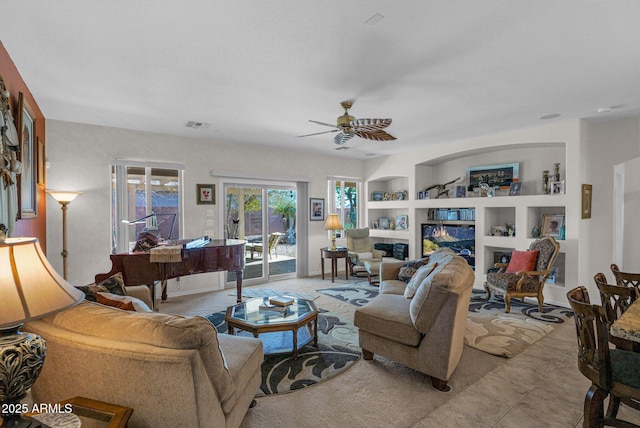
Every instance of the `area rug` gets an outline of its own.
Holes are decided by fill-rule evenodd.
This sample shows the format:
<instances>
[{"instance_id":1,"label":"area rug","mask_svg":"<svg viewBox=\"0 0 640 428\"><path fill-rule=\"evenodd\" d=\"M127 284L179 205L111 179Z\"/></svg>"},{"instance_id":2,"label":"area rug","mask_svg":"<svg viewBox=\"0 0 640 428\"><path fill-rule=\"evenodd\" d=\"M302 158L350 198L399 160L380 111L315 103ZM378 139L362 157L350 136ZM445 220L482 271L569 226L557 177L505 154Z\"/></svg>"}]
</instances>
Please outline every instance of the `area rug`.
<instances>
[{"instance_id":1,"label":"area rug","mask_svg":"<svg viewBox=\"0 0 640 428\"><path fill-rule=\"evenodd\" d=\"M311 343L300 348L298 358L294 359L291 351L292 337L292 332L280 332L260 334L259 338L263 341L265 352L265 358L262 367L262 384L256 396L268 395L288 392L311 386L336 376L351 367L361 356L361 350L358 346L358 337L357 330L350 321L330 312L319 309L318 322L318 348ZM225 312L218 312L206 317L216 328L218 332L226 334L228 326L224 320ZM307 328L303 328L298 331L298 339L300 344L310 338ZM241 331L238 335L253 337L250 333Z\"/></svg>"},{"instance_id":2,"label":"area rug","mask_svg":"<svg viewBox=\"0 0 640 428\"><path fill-rule=\"evenodd\" d=\"M504 313L505 305L502 297L493 298L487 301L485 291L473 289L467 319L464 344L490 354L510 358L519 354L553 330L553 324L563 323L574 315L570 309L548 304L544 304L542 313L540 313L537 304L512 300L510 314ZM354 285L355 286L338 287L316 290L322 293L357 306L362 306L379 294L375 289Z\"/></svg>"}]
</instances>

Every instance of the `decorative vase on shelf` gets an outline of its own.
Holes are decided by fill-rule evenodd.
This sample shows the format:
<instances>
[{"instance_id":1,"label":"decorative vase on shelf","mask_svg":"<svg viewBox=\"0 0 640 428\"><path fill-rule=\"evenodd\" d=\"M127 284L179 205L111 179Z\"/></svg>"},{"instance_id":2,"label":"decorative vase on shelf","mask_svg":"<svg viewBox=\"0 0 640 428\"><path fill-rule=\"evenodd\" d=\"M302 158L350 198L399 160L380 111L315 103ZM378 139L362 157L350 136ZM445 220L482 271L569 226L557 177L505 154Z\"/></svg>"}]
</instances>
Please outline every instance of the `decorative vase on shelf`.
<instances>
[{"instance_id":1,"label":"decorative vase on shelf","mask_svg":"<svg viewBox=\"0 0 640 428\"><path fill-rule=\"evenodd\" d=\"M539 227L538 226L534 226L531 232L531 236L534 238L539 238L541 234L541 231Z\"/></svg>"},{"instance_id":2,"label":"decorative vase on shelf","mask_svg":"<svg viewBox=\"0 0 640 428\"><path fill-rule=\"evenodd\" d=\"M554 181L560 181L559 163L554 163Z\"/></svg>"},{"instance_id":3,"label":"decorative vase on shelf","mask_svg":"<svg viewBox=\"0 0 640 428\"><path fill-rule=\"evenodd\" d=\"M565 240L566 238L566 230L564 224L560 229L558 235L558 240Z\"/></svg>"},{"instance_id":4,"label":"decorative vase on shelf","mask_svg":"<svg viewBox=\"0 0 640 428\"><path fill-rule=\"evenodd\" d=\"M543 173L543 193L546 194L550 194L551 187L550 186L550 179L549 172L548 170L544 170Z\"/></svg>"}]
</instances>

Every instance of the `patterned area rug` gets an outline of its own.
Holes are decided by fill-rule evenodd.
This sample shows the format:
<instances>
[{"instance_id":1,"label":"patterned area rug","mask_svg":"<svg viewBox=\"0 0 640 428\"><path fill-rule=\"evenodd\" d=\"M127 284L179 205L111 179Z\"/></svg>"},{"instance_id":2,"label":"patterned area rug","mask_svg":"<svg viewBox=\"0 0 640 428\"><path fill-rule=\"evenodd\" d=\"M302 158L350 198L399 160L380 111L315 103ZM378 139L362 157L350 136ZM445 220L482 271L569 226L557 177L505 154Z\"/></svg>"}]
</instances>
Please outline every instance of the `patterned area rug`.
<instances>
[{"instance_id":1,"label":"patterned area rug","mask_svg":"<svg viewBox=\"0 0 640 428\"><path fill-rule=\"evenodd\" d=\"M279 332L260 334L259 338L263 341L265 352L265 358L262 367L262 382L258 396L287 392L311 386L336 376L353 365L361 356L361 350L358 346L358 337L357 330L350 321L342 318L335 314L319 309L318 322L318 348L311 343L300 348L298 358L294 359L292 353L292 332ZM213 323L218 332L227 334L227 325L224 320L225 312L219 312L205 317ZM298 343L311 339L307 328L303 328L298 331ZM238 332L239 335L253 336L247 332Z\"/></svg>"},{"instance_id":2,"label":"patterned area rug","mask_svg":"<svg viewBox=\"0 0 640 428\"><path fill-rule=\"evenodd\" d=\"M469 346L490 354L510 358L517 355L549 333L553 330L553 324L562 323L573 316L573 312L569 309L547 304L544 305L542 314L538 309L537 304L512 300L510 314L505 313L505 304L501 297L486 300L486 293L482 290L473 290L469 310L465 332L465 344ZM374 288L351 286L317 290L317 291L357 306L362 306L379 294Z\"/></svg>"}]
</instances>

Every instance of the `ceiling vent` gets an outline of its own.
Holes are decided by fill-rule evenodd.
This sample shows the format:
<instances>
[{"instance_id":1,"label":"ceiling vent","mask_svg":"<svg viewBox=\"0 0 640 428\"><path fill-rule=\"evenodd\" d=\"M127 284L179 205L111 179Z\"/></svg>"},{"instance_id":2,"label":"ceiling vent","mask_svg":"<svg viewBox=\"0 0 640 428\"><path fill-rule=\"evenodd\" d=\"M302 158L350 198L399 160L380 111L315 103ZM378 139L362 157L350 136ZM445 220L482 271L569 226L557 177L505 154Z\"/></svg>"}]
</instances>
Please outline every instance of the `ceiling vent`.
<instances>
[{"instance_id":1,"label":"ceiling vent","mask_svg":"<svg viewBox=\"0 0 640 428\"><path fill-rule=\"evenodd\" d=\"M189 128L198 129L204 129L209 128L211 124L197 121L188 121L185 123L185 127Z\"/></svg>"},{"instance_id":2,"label":"ceiling vent","mask_svg":"<svg viewBox=\"0 0 640 428\"><path fill-rule=\"evenodd\" d=\"M347 146L340 146L334 149L337 150L348 150L351 148Z\"/></svg>"}]
</instances>

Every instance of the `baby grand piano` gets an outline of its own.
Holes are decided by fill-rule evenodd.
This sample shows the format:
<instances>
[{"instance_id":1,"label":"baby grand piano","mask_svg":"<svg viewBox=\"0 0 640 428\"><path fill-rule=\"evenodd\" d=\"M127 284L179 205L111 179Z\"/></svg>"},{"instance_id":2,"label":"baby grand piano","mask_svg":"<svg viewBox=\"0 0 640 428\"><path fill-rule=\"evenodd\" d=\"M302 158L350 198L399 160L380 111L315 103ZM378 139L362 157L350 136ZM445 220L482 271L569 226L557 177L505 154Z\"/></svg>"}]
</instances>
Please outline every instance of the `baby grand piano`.
<instances>
[{"instance_id":1,"label":"baby grand piano","mask_svg":"<svg viewBox=\"0 0 640 428\"><path fill-rule=\"evenodd\" d=\"M109 256L113 266L108 273L95 275L96 284L119 272L122 273L125 285L145 285L150 286L155 305L155 283L160 281L162 285L162 301L167 299L166 281L172 278L208 272L225 271L234 271L236 275L237 301L241 303L243 270L245 266L245 240L209 239L205 237L192 240L169 241L168 245L155 247L160 251L156 252L153 247L150 251L113 254Z\"/></svg>"}]
</instances>

